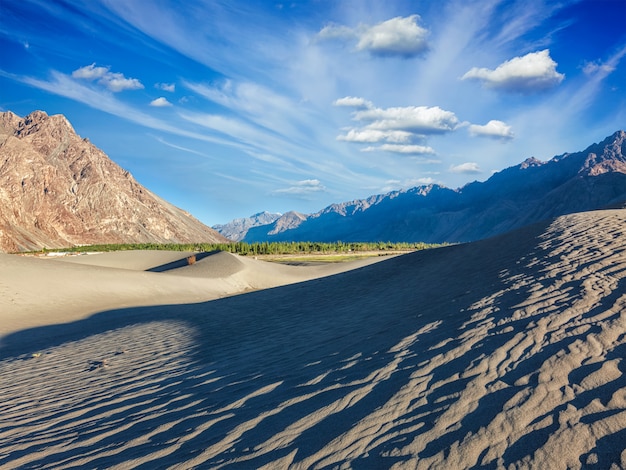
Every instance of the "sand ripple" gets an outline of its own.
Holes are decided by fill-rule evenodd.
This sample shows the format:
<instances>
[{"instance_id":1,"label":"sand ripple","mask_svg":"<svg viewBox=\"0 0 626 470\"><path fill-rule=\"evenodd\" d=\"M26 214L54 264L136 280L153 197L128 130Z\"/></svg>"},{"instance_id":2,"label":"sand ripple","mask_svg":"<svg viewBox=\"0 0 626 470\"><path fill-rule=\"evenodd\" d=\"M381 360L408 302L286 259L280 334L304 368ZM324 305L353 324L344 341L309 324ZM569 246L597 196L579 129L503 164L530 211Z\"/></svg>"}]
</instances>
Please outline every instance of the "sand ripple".
<instances>
[{"instance_id":1,"label":"sand ripple","mask_svg":"<svg viewBox=\"0 0 626 470\"><path fill-rule=\"evenodd\" d=\"M490 240L412 254L334 276L202 303L111 310L65 325L63 339L55 339L51 326L9 334L0 367L0 468L604 468L626 468L626 248L626 210L571 215Z\"/></svg>"}]
</instances>

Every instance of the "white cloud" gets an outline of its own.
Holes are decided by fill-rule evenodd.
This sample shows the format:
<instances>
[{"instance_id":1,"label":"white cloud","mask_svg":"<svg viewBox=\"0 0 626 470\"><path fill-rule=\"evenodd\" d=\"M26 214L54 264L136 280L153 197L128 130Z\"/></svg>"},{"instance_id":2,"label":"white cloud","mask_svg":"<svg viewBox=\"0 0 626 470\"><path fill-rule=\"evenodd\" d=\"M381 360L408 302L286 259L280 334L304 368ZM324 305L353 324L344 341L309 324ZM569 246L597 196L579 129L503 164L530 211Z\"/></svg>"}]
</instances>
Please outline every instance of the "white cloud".
<instances>
[{"instance_id":1,"label":"white cloud","mask_svg":"<svg viewBox=\"0 0 626 470\"><path fill-rule=\"evenodd\" d=\"M90 65L82 67L72 72L72 77L75 78L92 81L97 80L97 83L114 92L119 92L125 90L143 89L144 87L138 79L132 78L127 78L121 73L113 72L112 73L108 67L96 67L94 62Z\"/></svg>"},{"instance_id":2,"label":"white cloud","mask_svg":"<svg viewBox=\"0 0 626 470\"><path fill-rule=\"evenodd\" d=\"M105 67L96 67L94 62L91 65L85 66L76 70L72 72L72 77L77 78L89 80L93 80L97 79L102 78L109 72L109 69Z\"/></svg>"},{"instance_id":3,"label":"white cloud","mask_svg":"<svg viewBox=\"0 0 626 470\"><path fill-rule=\"evenodd\" d=\"M47 81L25 76L9 75L12 79L42 90L80 102L90 107L152 129L168 132L188 138L224 145L233 145L232 141L222 139L208 135L204 132L200 133L194 132L183 127L174 126L171 122L162 121L147 113L140 111L121 101L114 95L103 90L97 89L83 85L69 76L53 70L51 74L51 80ZM8 76L0 70L0 76Z\"/></svg>"},{"instance_id":4,"label":"white cloud","mask_svg":"<svg viewBox=\"0 0 626 470\"><path fill-rule=\"evenodd\" d=\"M138 79L132 78L126 78L120 73L113 73L100 80L100 83L104 84L108 89L114 92L119 92L125 90L129 90L140 89L145 88Z\"/></svg>"},{"instance_id":5,"label":"white cloud","mask_svg":"<svg viewBox=\"0 0 626 470\"><path fill-rule=\"evenodd\" d=\"M361 149L364 152L379 151L383 151L395 153L406 154L420 155L427 154L434 154L435 152L433 148L427 146L415 145L384 144L379 146L372 146Z\"/></svg>"},{"instance_id":6,"label":"white cloud","mask_svg":"<svg viewBox=\"0 0 626 470\"><path fill-rule=\"evenodd\" d=\"M527 54L523 56L511 59L501 64L494 70L474 67L464 74L460 79L479 79L488 87L505 91L528 92L541 91L557 85L564 79L564 75L556 71L557 63L550 57L549 50L545 49L541 51Z\"/></svg>"},{"instance_id":7,"label":"white cloud","mask_svg":"<svg viewBox=\"0 0 626 470\"><path fill-rule=\"evenodd\" d=\"M408 17L397 17L383 22L368 28L361 34L357 46L357 50L365 50L375 55L388 56L395 56L410 57L415 56L426 51L428 47L426 39L428 35L428 31L417 24L418 15L412 15Z\"/></svg>"},{"instance_id":8,"label":"white cloud","mask_svg":"<svg viewBox=\"0 0 626 470\"><path fill-rule=\"evenodd\" d=\"M348 97L341 98L334 101L333 104L334 106L351 107L360 108L364 108L368 109L373 107L373 103L363 98L347 96Z\"/></svg>"},{"instance_id":9,"label":"white cloud","mask_svg":"<svg viewBox=\"0 0 626 470\"><path fill-rule=\"evenodd\" d=\"M162 144L175 149L183 151L189 153L205 157L207 157L207 154L185 147L178 145L169 142L163 138L158 136L153 136L156 140Z\"/></svg>"},{"instance_id":10,"label":"white cloud","mask_svg":"<svg viewBox=\"0 0 626 470\"><path fill-rule=\"evenodd\" d=\"M410 132L404 131L385 130L367 129L351 129L344 135L337 136L337 140L344 141L362 143L372 143L384 141L399 143L410 142L413 136Z\"/></svg>"},{"instance_id":11,"label":"white cloud","mask_svg":"<svg viewBox=\"0 0 626 470\"><path fill-rule=\"evenodd\" d=\"M296 182L291 186L284 189L280 189L273 191L273 194L307 195L307 194L326 191L326 189L318 179L308 179Z\"/></svg>"},{"instance_id":12,"label":"white cloud","mask_svg":"<svg viewBox=\"0 0 626 470\"><path fill-rule=\"evenodd\" d=\"M469 126L469 131L472 136L481 136L502 139L513 139L514 135L510 126L503 122L498 120L491 120L485 125L477 125L473 124Z\"/></svg>"},{"instance_id":13,"label":"white cloud","mask_svg":"<svg viewBox=\"0 0 626 470\"><path fill-rule=\"evenodd\" d=\"M230 79L217 83L211 84L195 83L184 80L182 82L183 86L191 90L204 98L227 108L232 112L242 117L241 121L254 124L267 135L273 133L278 136L289 135L291 139L306 138L306 132L302 133L309 126L303 123L307 118L306 114L299 112L301 108L289 97L281 94L265 86L252 82L240 82Z\"/></svg>"},{"instance_id":14,"label":"white cloud","mask_svg":"<svg viewBox=\"0 0 626 470\"><path fill-rule=\"evenodd\" d=\"M170 92L175 92L175 85L174 83L170 84L166 83L157 83L156 85L155 83L155 88L165 91Z\"/></svg>"},{"instance_id":15,"label":"white cloud","mask_svg":"<svg viewBox=\"0 0 626 470\"><path fill-rule=\"evenodd\" d=\"M366 51L375 56L395 56L407 58L416 56L425 52L428 48L427 38L429 34L428 30L418 25L419 15L413 15L406 17L396 17L374 25L360 25L355 28L339 25L329 25L325 27L317 34L320 39L345 40L356 40L356 51Z\"/></svg>"},{"instance_id":16,"label":"white cloud","mask_svg":"<svg viewBox=\"0 0 626 470\"><path fill-rule=\"evenodd\" d=\"M354 119L358 121L371 121L367 126L369 129L388 130L402 130L415 133L428 134L444 133L455 130L459 123L458 119L453 112L443 110L440 107L412 106L406 107L395 107L383 109L379 108L375 108L354 112Z\"/></svg>"},{"instance_id":17,"label":"white cloud","mask_svg":"<svg viewBox=\"0 0 626 470\"><path fill-rule=\"evenodd\" d=\"M167 99L163 97L160 97L150 102L150 106L157 107L165 107L172 106L172 102L171 104Z\"/></svg>"},{"instance_id":18,"label":"white cloud","mask_svg":"<svg viewBox=\"0 0 626 470\"><path fill-rule=\"evenodd\" d=\"M477 163L473 162L468 162L458 165L454 166L454 165L449 168L450 173L474 174L477 173L481 173L482 171Z\"/></svg>"},{"instance_id":19,"label":"white cloud","mask_svg":"<svg viewBox=\"0 0 626 470\"><path fill-rule=\"evenodd\" d=\"M326 39L330 40L337 39L349 39L356 38L357 34L355 30L346 26L330 24L321 29L317 36L321 39Z\"/></svg>"},{"instance_id":20,"label":"white cloud","mask_svg":"<svg viewBox=\"0 0 626 470\"><path fill-rule=\"evenodd\" d=\"M582 68L583 72L587 75L591 75L599 72L608 74L615 70L615 66L607 63L602 63L598 61L593 62L587 62Z\"/></svg>"},{"instance_id":21,"label":"white cloud","mask_svg":"<svg viewBox=\"0 0 626 470\"><path fill-rule=\"evenodd\" d=\"M358 143L382 143L377 146L369 146L362 149L363 152L383 151L408 155L415 155L436 154L435 150L431 147L417 144L425 139L427 135L440 134L453 131L462 125L454 114L439 107L413 106L403 107L377 108L370 102L362 98L346 97L335 101L335 105L358 107L352 114L353 120L360 123L361 127L346 128L344 134L337 136L337 140Z\"/></svg>"}]
</instances>

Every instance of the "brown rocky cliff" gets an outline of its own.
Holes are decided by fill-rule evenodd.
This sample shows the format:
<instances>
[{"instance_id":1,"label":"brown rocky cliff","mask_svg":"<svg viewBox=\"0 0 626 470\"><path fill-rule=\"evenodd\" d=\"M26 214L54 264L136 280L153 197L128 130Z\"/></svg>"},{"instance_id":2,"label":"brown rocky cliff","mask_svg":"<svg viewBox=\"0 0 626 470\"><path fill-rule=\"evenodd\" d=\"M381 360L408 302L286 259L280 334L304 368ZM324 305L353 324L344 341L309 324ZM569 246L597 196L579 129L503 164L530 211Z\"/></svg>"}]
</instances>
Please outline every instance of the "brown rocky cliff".
<instances>
[{"instance_id":1,"label":"brown rocky cliff","mask_svg":"<svg viewBox=\"0 0 626 470\"><path fill-rule=\"evenodd\" d=\"M222 242L226 239L185 212L164 201L139 184L130 174L108 158L106 154L85 139L80 138L63 115L49 116L41 111L36 111L22 119L10 112L0 113L0 250L17 251L82 244L111 243L177 243Z\"/></svg>"}]
</instances>

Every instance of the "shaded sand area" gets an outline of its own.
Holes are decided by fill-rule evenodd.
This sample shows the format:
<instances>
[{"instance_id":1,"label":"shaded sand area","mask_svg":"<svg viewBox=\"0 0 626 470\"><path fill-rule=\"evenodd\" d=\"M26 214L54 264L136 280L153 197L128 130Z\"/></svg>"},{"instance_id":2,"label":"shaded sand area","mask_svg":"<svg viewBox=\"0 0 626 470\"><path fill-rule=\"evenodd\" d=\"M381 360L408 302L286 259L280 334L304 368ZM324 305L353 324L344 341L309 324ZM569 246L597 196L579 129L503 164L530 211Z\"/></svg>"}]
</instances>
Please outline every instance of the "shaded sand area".
<instances>
[{"instance_id":1,"label":"shaded sand area","mask_svg":"<svg viewBox=\"0 0 626 470\"><path fill-rule=\"evenodd\" d=\"M292 267L270 264L225 254L200 260L195 265L158 272L142 272L177 260L133 261L132 270L100 257L99 265L2 256L0 272L2 338L0 345L0 468L296 468L626 468L626 210L609 210L567 216L485 241L418 252L339 272L347 266ZM231 296L240 290L264 289Z\"/></svg>"},{"instance_id":2,"label":"shaded sand area","mask_svg":"<svg viewBox=\"0 0 626 470\"><path fill-rule=\"evenodd\" d=\"M122 251L97 254L46 259L0 254L0 335L5 335L29 327L70 322L107 309L136 306L201 302L253 290L264 289L304 281L353 269L377 262L383 258L372 258L343 264L308 267L287 266L262 262L224 252L196 254L192 252L144 251ZM199 262L188 265L187 258L194 254ZM0 336L0 349L4 341Z\"/></svg>"}]
</instances>

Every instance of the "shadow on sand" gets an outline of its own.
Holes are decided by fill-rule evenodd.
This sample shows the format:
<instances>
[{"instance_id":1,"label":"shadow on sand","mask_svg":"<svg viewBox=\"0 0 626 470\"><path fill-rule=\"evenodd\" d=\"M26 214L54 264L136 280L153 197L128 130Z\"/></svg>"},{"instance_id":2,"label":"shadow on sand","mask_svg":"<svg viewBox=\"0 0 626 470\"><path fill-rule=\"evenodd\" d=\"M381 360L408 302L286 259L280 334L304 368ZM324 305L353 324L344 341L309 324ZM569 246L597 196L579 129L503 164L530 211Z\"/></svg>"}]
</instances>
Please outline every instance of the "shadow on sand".
<instances>
[{"instance_id":1,"label":"shadow on sand","mask_svg":"<svg viewBox=\"0 0 626 470\"><path fill-rule=\"evenodd\" d=\"M82 426L81 435L88 436L113 426L123 429L79 450L83 456L120 446L147 431L164 427L147 441L112 455L101 455L90 462L89 467L107 467L152 454L156 449L173 448L158 460L159 467L181 462L207 469L226 464L234 468L257 468L282 459L322 466L350 460L352 468L389 468L393 463L442 455L467 435L487 426L519 389L516 380L537 370L548 355L565 350L580 337L571 335L527 359L498 379L508 386L484 396L473 411L468 411L457 426L424 444L416 456L398 451L435 426L473 377L462 373L503 345L535 320L532 316L507 323L508 331L497 325L500 318L510 317L514 308L531 296L531 284L513 289L511 279L536 276L542 268L541 262L528 267L530 259L543 259L538 246L547 224L543 223L494 239L414 253L334 276L198 304L145 307L102 312L75 323L34 328L3 338L0 359L9 360L111 330L156 321L183 322L194 331L194 348L189 353L189 370L174 378L163 377L146 403L133 403L133 415L109 417L94 409L94 420ZM505 467L529 455L546 440L552 429L548 427L512 443L504 455ZM80 456L69 453L49 453L33 463L32 467L77 464ZM338 446L330 442L355 430L368 417L378 421L378 426ZM50 444L31 434L20 438L31 442L27 452L41 451ZM602 462L619 461L619 453L607 454L609 437L602 441ZM382 413L383 404L397 402L401 416ZM476 306L491 297L488 314ZM0 454L0 466L19 456ZM150 415L147 409L163 404L163 411ZM356 443L350 456L348 446L361 439L367 454ZM142 426L131 423L144 410ZM422 389L405 390L412 383L423 383ZM453 357L442 360L447 351L457 351ZM153 462L135 468L154 468ZM59 435L59 441L76 437Z\"/></svg>"}]
</instances>

